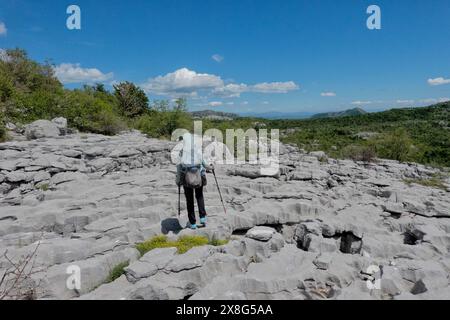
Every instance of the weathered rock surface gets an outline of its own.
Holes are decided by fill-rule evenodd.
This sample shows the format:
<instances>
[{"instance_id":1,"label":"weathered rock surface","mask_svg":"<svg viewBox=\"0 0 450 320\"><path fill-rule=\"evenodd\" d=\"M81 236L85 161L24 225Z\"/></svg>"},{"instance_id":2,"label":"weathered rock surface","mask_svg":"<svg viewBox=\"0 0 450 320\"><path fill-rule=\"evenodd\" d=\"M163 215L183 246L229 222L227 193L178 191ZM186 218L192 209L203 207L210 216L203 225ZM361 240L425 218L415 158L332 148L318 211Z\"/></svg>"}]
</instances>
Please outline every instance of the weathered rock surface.
<instances>
[{"instance_id":1,"label":"weathered rock surface","mask_svg":"<svg viewBox=\"0 0 450 320\"><path fill-rule=\"evenodd\" d=\"M438 171L421 165L384 160L369 164L330 159L321 152L308 154L292 146L280 145L280 171L274 176L264 176L256 166L216 166L216 172L228 211L225 216L212 176L204 192L209 217L207 228L194 231L181 229L188 223L182 198L183 216L177 217L177 189L174 183L175 167L170 161L171 142L149 139L136 131L112 137L89 134L67 134L65 121L57 119L52 122L37 123L27 128L32 141L16 141L0 144L0 271L11 266L3 253L16 262L37 248L34 266L40 270L32 276L36 298L47 299L390 299L448 299L450 295L450 195L448 191L403 182L405 178L427 178ZM230 239L227 245L197 247L180 256L174 248L156 249L140 257L135 244L160 234L166 234L173 239L186 234L204 235L211 240ZM128 262L123 275L111 283L105 283L114 267ZM80 272L80 289L69 288L66 282L78 266Z\"/></svg>"}]
</instances>

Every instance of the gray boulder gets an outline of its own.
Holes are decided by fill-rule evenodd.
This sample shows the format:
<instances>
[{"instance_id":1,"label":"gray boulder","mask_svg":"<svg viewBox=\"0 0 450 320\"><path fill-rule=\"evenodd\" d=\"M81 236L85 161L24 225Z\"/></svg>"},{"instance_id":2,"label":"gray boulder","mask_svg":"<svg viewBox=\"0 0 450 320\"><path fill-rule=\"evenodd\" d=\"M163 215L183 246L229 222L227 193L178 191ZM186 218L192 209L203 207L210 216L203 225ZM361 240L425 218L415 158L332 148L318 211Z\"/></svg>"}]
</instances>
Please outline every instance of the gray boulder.
<instances>
[{"instance_id":1,"label":"gray boulder","mask_svg":"<svg viewBox=\"0 0 450 320\"><path fill-rule=\"evenodd\" d=\"M67 119L66 119L62 117L60 117L52 119L52 123L54 123L58 128L60 132L60 135L66 135L67 131Z\"/></svg>"},{"instance_id":2,"label":"gray boulder","mask_svg":"<svg viewBox=\"0 0 450 320\"><path fill-rule=\"evenodd\" d=\"M60 130L58 126L54 123L50 121L46 120L39 120L27 125L25 128L25 134L28 140L38 139L43 138L54 138L60 136Z\"/></svg>"}]
</instances>

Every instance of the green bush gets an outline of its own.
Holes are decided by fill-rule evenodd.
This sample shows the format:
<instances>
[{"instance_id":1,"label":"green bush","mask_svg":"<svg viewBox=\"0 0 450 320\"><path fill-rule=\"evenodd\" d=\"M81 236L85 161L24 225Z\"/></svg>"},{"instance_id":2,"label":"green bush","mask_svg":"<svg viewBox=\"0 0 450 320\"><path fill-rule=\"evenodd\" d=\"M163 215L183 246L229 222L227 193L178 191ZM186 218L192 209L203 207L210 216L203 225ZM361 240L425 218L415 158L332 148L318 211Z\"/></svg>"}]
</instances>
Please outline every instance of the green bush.
<instances>
[{"instance_id":1,"label":"green bush","mask_svg":"<svg viewBox=\"0 0 450 320\"><path fill-rule=\"evenodd\" d=\"M18 49L6 50L7 55L7 59L0 60L0 111L4 114L7 121L12 121L29 122L41 118L49 118L58 115L58 103L63 93L63 89L62 85L54 75L53 69L51 65L47 63L41 64L29 59L25 51Z\"/></svg>"},{"instance_id":2,"label":"green bush","mask_svg":"<svg viewBox=\"0 0 450 320\"><path fill-rule=\"evenodd\" d=\"M67 118L69 125L85 132L91 132L108 135L113 135L127 128L125 121L121 119L117 112L114 97L107 93L99 93L94 91L90 88L85 87L84 89L77 89L72 91L68 90L66 91L62 102L61 115Z\"/></svg>"},{"instance_id":3,"label":"green bush","mask_svg":"<svg viewBox=\"0 0 450 320\"><path fill-rule=\"evenodd\" d=\"M136 119L133 126L142 132L147 134L152 137L159 138L170 138L173 131L179 128L190 129L192 126L192 120L189 114L183 110L173 109L162 109L154 108L144 115ZM161 104L161 101L156 103Z\"/></svg>"},{"instance_id":4,"label":"green bush","mask_svg":"<svg viewBox=\"0 0 450 320\"><path fill-rule=\"evenodd\" d=\"M407 131L403 128L399 128L391 132L385 134L378 138L373 141L373 145L376 150L378 155L382 158L392 159L399 161L409 161L413 160L413 153L414 151L412 141Z\"/></svg>"},{"instance_id":5,"label":"green bush","mask_svg":"<svg viewBox=\"0 0 450 320\"><path fill-rule=\"evenodd\" d=\"M135 117L143 114L149 107L148 102L148 98L143 90L130 82L123 82L119 84L114 86L114 94L118 101L121 110L125 116L130 117Z\"/></svg>"},{"instance_id":6,"label":"green bush","mask_svg":"<svg viewBox=\"0 0 450 320\"><path fill-rule=\"evenodd\" d=\"M0 142L2 142L6 140L6 130L5 125L2 114L0 114Z\"/></svg>"},{"instance_id":7,"label":"green bush","mask_svg":"<svg viewBox=\"0 0 450 320\"><path fill-rule=\"evenodd\" d=\"M348 145L341 150L341 154L340 154L342 158L351 159L355 161L373 162L377 156L375 151L373 147L369 146L359 145Z\"/></svg>"}]
</instances>

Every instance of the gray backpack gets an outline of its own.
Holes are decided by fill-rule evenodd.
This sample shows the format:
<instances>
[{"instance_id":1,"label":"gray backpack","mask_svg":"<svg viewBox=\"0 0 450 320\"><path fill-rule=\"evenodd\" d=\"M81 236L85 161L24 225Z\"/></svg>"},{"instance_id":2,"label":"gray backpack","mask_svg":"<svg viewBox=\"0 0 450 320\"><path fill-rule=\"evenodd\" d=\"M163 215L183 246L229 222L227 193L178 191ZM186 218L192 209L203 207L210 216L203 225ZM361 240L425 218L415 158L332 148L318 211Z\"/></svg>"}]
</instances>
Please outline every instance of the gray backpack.
<instances>
[{"instance_id":1,"label":"gray backpack","mask_svg":"<svg viewBox=\"0 0 450 320\"><path fill-rule=\"evenodd\" d=\"M186 171L184 177L184 186L186 187L195 189L203 186L200 167L195 166L193 167L186 168Z\"/></svg>"}]
</instances>

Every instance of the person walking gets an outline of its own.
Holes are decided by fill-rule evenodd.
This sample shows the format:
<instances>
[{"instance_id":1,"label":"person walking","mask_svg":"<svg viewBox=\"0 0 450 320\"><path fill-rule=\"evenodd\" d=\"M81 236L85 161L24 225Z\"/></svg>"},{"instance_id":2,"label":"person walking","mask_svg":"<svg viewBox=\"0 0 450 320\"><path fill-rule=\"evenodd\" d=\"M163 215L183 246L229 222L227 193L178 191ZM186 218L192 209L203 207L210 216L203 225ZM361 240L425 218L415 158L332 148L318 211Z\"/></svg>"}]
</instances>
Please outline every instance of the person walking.
<instances>
[{"instance_id":1,"label":"person walking","mask_svg":"<svg viewBox=\"0 0 450 320\"><path fill-rule=\"evenodd\" d=\"M207 220L207 213L205 207L205 202L203 192L203 188L207 185L206 172L214 169L213 165L207 165L203 158L202 144L201 140L189 133L185 133L182 138L183 142L183 148L180 152L180 162L177 166L176 183L180 191L181 185L183 188L186 200L189 221L188 228L196 230L195 229L206 226ZM200 220L200 224L198 226L195 214L194 201L194 195L197 202Z\"/></svg>"}]
</instances>

